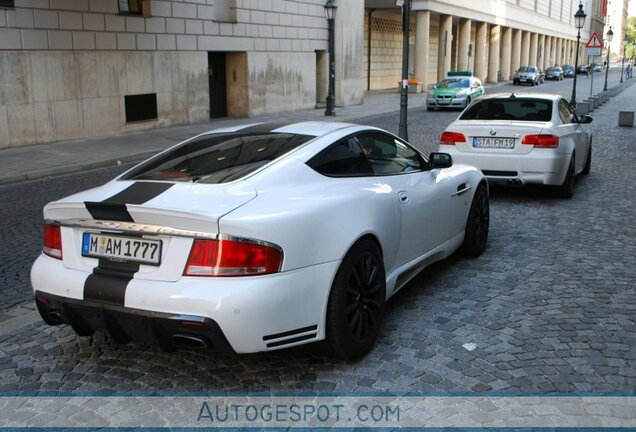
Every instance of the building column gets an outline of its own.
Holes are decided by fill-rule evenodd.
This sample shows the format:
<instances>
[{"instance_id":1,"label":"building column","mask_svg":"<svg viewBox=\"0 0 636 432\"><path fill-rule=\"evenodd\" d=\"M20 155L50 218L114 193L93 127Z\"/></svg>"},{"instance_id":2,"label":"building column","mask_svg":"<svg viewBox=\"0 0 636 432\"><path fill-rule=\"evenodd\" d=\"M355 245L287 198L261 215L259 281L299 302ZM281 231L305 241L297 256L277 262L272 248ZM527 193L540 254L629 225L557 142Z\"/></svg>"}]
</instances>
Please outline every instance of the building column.
<instances>
[{"instance_id":1,"label":"building column","mask_svg":"<svg viewBox=\"0 0 636 432\"><path fill-rule=\"evenodd\" d=\"M416 11L416 18L415 51L415 78L422 82L424 89L428 89L429 75L429 46L430 24L430 11Z\"/></svg>"},{"instance_id":2,"label":"building column","mask_svg":"<svg viewBox=\"0 0 636 432\"><path fill-rule=\"evenodd\" d=\"M512 48L511 69L513 74L519 69L521 60L521 38L522 40L521 33L523 31L516 29L512 29Z\"/></svg>"},{"instance_id":3,"label":"building column","mask_svg":"<svg viewBox=\"0 0 636 432\"><path fill-rule=\"evenodd\" d=\"M546 42L546 37L543 33L538 36L538 47L537 64L538 68L545 60L546 50L545 46Z\"/></svg>"},{"instance_id":4,"label":"building column","mask_svg":"<svg viewBox=\"0 0 636 432\"><path fill-rule=\"evenodd\" d=\"M538 34L533 32L530 37L530 45L529 64L534 65L538 65Z\"/></svg>"},{"instance_id":5,"label":"building column","mask_svg":"<svg viewBox=\"0 0 636 432\"><path fill-rule=\"evenodd\" d=\"M483 81L486 79L488 70L487 62L488 56L488 24L483 22L477 23L476 32L475 55L475 68L474 75Z\"/></svg>"},{"instance_id":6,"label":"building column","mask_svg":"<svg viewBox=\"0 0 636 432\"><path fill-rule=\"evenodd\" d=\"M529 59L530 37L530 33L526 31L522 31L521 55L521 64L525 66L529 66Z\"/></svg>"},{"instance_id":7,"label":"building column","mask_svg":"<svg viewBox=\"0 0 636 432\"><path fill-rule=\"evenodd\" d=\"M502 79L506 81L511 79L511 61L512 39L512 29L509 27L505 27L502 32L501 47L501 53L500 51L501 58L500 69L502 73Z\"/></svg>"},{"instance_id":8,"label":"building column","mask_svg":"<svg viewBox=\"0 0 636 432\"><path fill-rule=\"evenodd\" d=\"M539 66L541 69L545 69L546 65L550 64L550 58L552 55L552 39L550 36L546 36L545 41L543 45L543 60Z\"/></svg>"},{"instance_id":9,"label":"building column","mask_svg":"<svg viewBox=\"0 0 636 432\"><path fill-rule=\"evenodd\" d=\"M344 2L338 2L338 9L335 20L335 103L338 107L362 104L366 81L363 67L364 45L364 31L365 9L364 0L348 0ZM346 66L348 65L358 65L358 67Z\"/></svg>"},{"instance_id":10,"label":"building column","mask_svg":"<svg viewBox=\"0 0 636 432\"><path fill-rule=\"evenodd\" d=\"M444 78L447 72L451 70L452 48L452 16L448 15L440 15L439 33L438 56L437 81L438 81Z\"/></svg>"},{"instance_id":11,"label":"building column","mask_svg":"<svg viewBox=\"0 0 636 432\"><path fill-rule=\"evenodd\" d=\"M557 44L555 60L555 64L559 66L563 65L563 41L562 37L557 39Z\"/></svg>"},{"instance_id":12,"label":"building column","mask_svg":"<svg viewBox=\"0 0 636 432\"><path fill-rule=\"evenodd\" d=\"M552 55L552 61L550 65L548 65L549 67L554 66L558 64L558 54L559 56L558 49L558 39L557 37L553 37L552 42L552 51L551 49Z\"/></svg>"},{"instance_id":13,"label":"building column","mask_svg":"<svg viewBox=\"0 0 636 432\"><path fill-rule=\"evenodd\" d=\"M470 66L469 67L468 51L470 43L471 38L472 22L470 19L461 19L459 25L458 45L457 54L458 60L457 65L458 65L457 69L462 71L469 70Z\"/></svg>"},{"instance_id":14,"label":"building column","mask_svg":"<svg viewBox=\"0 0 636 432\"><path fill-rule=\"evenodd\" d=\"M501 26L495 25L490 27L489 42L489 50L488 73L487 80L488 82L497 83L498 81L498 77L500 61L500 48L501 30Z\"/></svg>"}]
</instances>

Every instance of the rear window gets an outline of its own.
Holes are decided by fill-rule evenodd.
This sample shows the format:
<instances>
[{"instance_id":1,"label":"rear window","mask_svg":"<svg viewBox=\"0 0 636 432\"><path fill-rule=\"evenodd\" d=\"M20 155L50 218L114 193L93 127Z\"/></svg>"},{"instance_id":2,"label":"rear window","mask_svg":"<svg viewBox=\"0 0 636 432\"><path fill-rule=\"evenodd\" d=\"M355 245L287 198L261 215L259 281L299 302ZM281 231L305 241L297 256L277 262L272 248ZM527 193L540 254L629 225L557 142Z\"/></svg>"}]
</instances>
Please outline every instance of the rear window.
<instances>
[{"instance_id":1,"label":"rear window","mask_svg":"<svg viewBox=\"0 0 636 432\"><path fill-rule=\"evenodd\" d=\"M225 183L244 177L273 160L292 150L313 138L312 136L280 133L259 133L253 134L237 133L216 134L199 137L183 144L138 166L121 179L128 180L162 180L188 182L213 183Z\"/></svg>"},{"instance_id":2,"label":"rear window","mask_svg":"<svg viewBox=\"0 0 636 432\"><path fill-rule=\"evenodd\" d=\"M479 101L470 106L460 117L460 120L504 120L527 121L550 121L552 116L552 100L546 100L522 98L493 99L488 99Z\"/></svg>"}]
</instances>

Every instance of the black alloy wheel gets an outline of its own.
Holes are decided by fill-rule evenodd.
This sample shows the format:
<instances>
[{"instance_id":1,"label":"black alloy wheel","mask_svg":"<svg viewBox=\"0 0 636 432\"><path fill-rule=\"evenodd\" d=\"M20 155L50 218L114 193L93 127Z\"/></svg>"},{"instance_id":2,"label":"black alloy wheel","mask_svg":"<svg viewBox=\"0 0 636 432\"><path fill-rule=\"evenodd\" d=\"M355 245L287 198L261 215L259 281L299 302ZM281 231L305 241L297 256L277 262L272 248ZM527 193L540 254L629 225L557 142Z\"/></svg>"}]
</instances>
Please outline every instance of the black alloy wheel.
<instances>
[{"instance_id":1,"label":"black alloy wheel","mask_svg":"<svg viewBox=\"0 0 636 432\"><path fill-rule=\"evenodd\" d=\"M571 198L573 195L575 184L575 154L573 153L571 157L567 172L565 177L563 183L555 188L555 193L557 197L567 199Z\"/></svg>"},{"instance_id":2,"label":"black alloy wheel","mask_svg":"<svg viewBox=\"0 0 636 432\"><path fill-rule=\"evenodd\" d=\"M589 175L591 168L592 147L591 139L590 137L590 142L586 161L585 165L581 173L581 174L585 175Z\"/></svg>"},{"instance_id":3,"label":"black alloy wheel","mask_svg":"<svg viewBox=\"0 0 636 432\"><path fill-rule=\"evenodd\" d=\"M465 236L464 241L459 250L460 255L475 257L481 255L485 250L487 243L489 231L489 222L490 218L489 199L488 192L486 187L482 182L478 187L473 199L467 220L465 230Z\"/></svg>"},{"instance_id":4,"label":"black alloy wheel","mask_svg":"<svg viewBox=\"0 0 636 432\"><path fill-rule=\"evenodd\" d=\"M350 359L362 356L371 350L377 337L385 307L386 283L385 272L381 254L375 243L369 239L364 239L359 242L347 253L336 274L329 298L326 323L327 343L331 351L335 356L345 359Z\"/></svg>"}]
</instances>

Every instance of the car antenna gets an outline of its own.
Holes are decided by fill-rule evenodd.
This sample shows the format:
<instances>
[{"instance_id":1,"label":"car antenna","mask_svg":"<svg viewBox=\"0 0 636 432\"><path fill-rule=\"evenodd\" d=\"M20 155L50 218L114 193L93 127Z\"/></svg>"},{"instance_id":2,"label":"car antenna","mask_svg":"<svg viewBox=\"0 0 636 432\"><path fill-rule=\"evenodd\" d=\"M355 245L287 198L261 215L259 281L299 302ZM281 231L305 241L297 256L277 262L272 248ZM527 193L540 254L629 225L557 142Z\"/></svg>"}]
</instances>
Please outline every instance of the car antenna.
<instances>
[{"instance_id":1,"label":"car antenna","mask_svg":"<svg viewBox=\"0 0 636 432\"><path fill-rule=\"evenodd\" d=\"M516 97L517 96L513 93L515 92L511 93L510 97L508 98L512 99L515 99Z\"/></svg>"}]
</instances>

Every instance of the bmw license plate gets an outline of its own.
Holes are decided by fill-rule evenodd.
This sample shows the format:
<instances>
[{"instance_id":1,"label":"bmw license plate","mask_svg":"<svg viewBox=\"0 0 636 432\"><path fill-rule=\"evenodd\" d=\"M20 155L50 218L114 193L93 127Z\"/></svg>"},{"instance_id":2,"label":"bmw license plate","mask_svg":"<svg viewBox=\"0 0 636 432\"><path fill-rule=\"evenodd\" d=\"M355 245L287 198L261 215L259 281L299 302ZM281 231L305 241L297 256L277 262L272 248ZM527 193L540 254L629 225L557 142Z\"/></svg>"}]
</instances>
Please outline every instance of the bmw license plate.
<instances>
[{"instance_id":1,"label":"bmw license plate","mask_svg":"<svg viewBox=\"0 0 636 432\"><path fill-rule=\"evenodd\" d=\"M473 137L473 147L478 148L483 148L510 149L514 148L515 142L515 138L504 138L482 137Z\"/></svg>"},{"instance_id":2,"label":"bmw license plate","mask_svg":"<svg viewBox=\"0 0 636 432\"><path fill-rule=\"evenodd\" d=\"M135 237L130 237L84 232L82 239L82 247L81 252L83 256L113 259L119 261L129 261L158 266L160 262L162 243L160 240L154 240Z\"/></svg>"}]
</instances>

